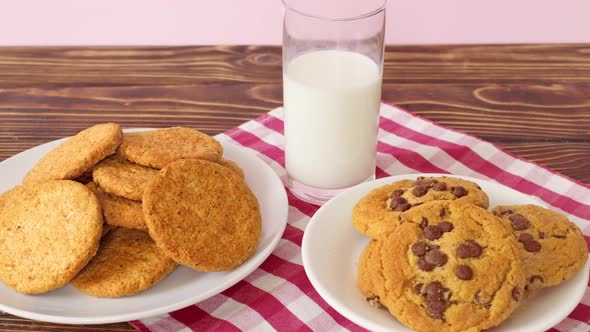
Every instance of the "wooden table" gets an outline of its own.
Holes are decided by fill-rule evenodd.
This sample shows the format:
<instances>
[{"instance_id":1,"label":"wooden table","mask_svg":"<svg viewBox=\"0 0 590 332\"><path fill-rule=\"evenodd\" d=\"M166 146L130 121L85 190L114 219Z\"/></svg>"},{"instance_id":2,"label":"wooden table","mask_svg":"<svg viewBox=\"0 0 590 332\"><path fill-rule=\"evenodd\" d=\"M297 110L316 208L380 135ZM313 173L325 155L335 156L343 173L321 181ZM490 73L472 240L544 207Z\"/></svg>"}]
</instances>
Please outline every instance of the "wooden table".
<instances>
[{"instance_id":1,"label":"wooden table","mask_svg":"<svg viewBox=\"0 0 590 332\"><path fill-rule=\"evenodd\" d=\"M95 123L113 121L128 127L144 127L182 125L195 127L211 134L223 132L282 104L281 50L277 47L219 47L132 48L60 47L0 48L0 160L42 143L72 134ZM549 167L586 184L590 184L590 45L509 45L505 46L424 46L388 47L385 58L383 94L384 99L444 125L470 133L492 142L522 157ZM126 331L132 329L125 323L96 326L68 326L30 321L7 314L0 314L0 331L34 330L39 331Z\"/></svg>"}]
</instances>

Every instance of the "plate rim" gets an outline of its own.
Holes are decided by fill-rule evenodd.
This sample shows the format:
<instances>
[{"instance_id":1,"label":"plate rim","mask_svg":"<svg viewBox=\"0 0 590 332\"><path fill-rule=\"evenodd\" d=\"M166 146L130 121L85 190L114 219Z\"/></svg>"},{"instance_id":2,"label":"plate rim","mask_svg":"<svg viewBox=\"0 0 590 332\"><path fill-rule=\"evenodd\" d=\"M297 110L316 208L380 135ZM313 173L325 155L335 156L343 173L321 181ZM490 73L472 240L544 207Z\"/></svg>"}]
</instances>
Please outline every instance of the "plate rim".
<instances>
[{"instance_id":1,"label":"plate rim","mask_svg":"<svg viewBox=\"0 0 590 332\"><path fill-rule=\"evenodd\" d=\"M302 252L302 260L305 271L313 287L318 293L329 305L346 318L364 328L374 331L382 329L382 326L377 324L370 320L361 320L358 314L341 305L339 301L331 295L331 292L321 286L321 282L314 270L310 268L312 258L312 254L309 249L310 237L311 232L307 232L309 228L317 227L316 217L322 214L321 211L329 209L339 196L344 196L360 187L377 188L377 184L385 184L390 182L414 178L421 176L441 176L461 178L465 180L483 182L502 187L526 196L534 200L536 204L548 208L547 204L536 197L519 192L514 189L492 180L454 174L444 173L407 173L409 174L394 175L359 184L340 193L336 196L320 207L310 219L303 236L301 248ZM578 305L584 296L584 292L581 292L578 297L567 306L567 314L563 317L546 322L543 330L553 327L568 316ZM588 278L590 274L590 256L584 266L577 274L582 273ZM400 324L411 330L411 329L400 322Z\"/></svg>"},{"instance_id":2,"label":"plate rim","mask_svg":"<svg viewBox=\"0 0 590 332\"><path fill-rule=\"evenodd\" d=\"M271 181L280 186L279 195L272 198L278 200L271 209L279 211L281 219L268 221L274 223L281 222L267 247L256 256L252 256L245 264L252 258L256 257L256 262L241 272L234 278L208 291L165 306L133 313L126 313L101 317L88 317L90 318L53 315L15 308L5 304L0 300L0 310L19 317L45 322L74 325L87 325L106 324L132 321L163 314L178 310L205 300L214 296L226 290L241 281L261 266L274 251L282 238L288 222L288 211L289 205L286 190L281 180L274 170L253 152L246 147L213 137L221 143L224 149L233 150L232 152L247 156L253 160L270 175ZM18 158L23 154L30 153L31 150L50 144L59 144L70 137L65 137L35 146L3 160L0 164ZM122 132L136 132L152 130L157 128L125 128Z\"/></svg>"}]
</instances>

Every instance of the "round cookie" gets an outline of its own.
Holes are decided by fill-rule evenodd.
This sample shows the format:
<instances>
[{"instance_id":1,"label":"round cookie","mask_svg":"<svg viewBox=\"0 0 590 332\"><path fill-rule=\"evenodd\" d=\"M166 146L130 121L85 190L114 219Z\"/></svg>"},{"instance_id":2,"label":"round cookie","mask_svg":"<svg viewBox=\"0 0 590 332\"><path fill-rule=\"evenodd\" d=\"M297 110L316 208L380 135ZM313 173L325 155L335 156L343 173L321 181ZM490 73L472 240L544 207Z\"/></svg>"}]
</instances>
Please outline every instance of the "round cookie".
<instances>
[{"instance_id":1,"label":"round cookie","mask_svg":"<svg viewBox=\"0 0 590 332\"><path fill-rule=\"evenodd\" d=\"M436 200L453 200L477 205L487 209L489 202L488 197L476 183L461 179L442 176L444 177L420 177L415 180L402 180L374 189L362 198L355 206L352 213L353 226L361 233L375 239L384 233L394 230L398 224L398 217L402 212L424 203Z\"/></svg>"},{"instance_id":2,"label":"round cookie","mask_svg":"<svg viewBox=\"0 0 590 332\"><path fill-rule=\"evenodd\" d=\"M11 205L15 204L10 201L15 197L18 197L23 194L26 190L24 187L19 185L12 188L1 194L0 195L0 212L6 207L13 206Z\"/></svg>"},{"instance_id":3,"label":"round cookie","mask_svg":"<svg viewBox=\"0 0 590 332\"><path fill-rule=\"evenodd\" d=\"M93 169L93 180L102 188L109 193L132 200L141 201L145 187L149 181L157 175L158 170L129 162L118 154L114 154L97 164Z\"/></svg>"},{"instance_id":4,"label":"round cookie","mask_svg":"<svg viewBox=\"0 0 590 332\"><path fill-rule=\"evenodd\" d=\"M100 206L95 195L83 185L73 181L62 180L46 182L42 184L24 187L6 203L11 207L0 210L0 219L2 223L0 230L0 253L2 253L2 264L0 264L0 279L7 285L22 293L29 294L44 293L61 287L67 283L87 264L97 251L103 223Z\"/></svg>"},{"instance_id":5,"label":"round cookie","mask_svg":"<svg viewBox=\"0 0 590 332\"><path fill-rule=\"evenodd\" d=\"M216 161L221 158L223 151L221 144L213 138L195 129L183 127L173 127L142 132L126 133L123 138L123 141L118 150L119 154L128 160L137 164L160 169L172 162L180 159L191 158L204 159L212 161Z\"/></svg>"},{"instance_id":6,"label":"round cookie","mask_svg":"<svg viewBox=\"0 0 590 332\"><path fill-rule=\"evenodd\" d=\"M241 264L254 253L259 242L261 233L261 216L257 199L243 180L236 173L216 163L203 160L185 159L168 164L147 187L144 195L143 206L144 217L150 234L160 249L176 262L199 271L215 271L230 270Z\"/></svg>"},{"instance_id":7,"label":"round cookie","mask_svg":"<svg viewBox=\"0 0 590 332\"><path fill-rule=\"evenodd\" d=\"M588 256L588 249L583 236L579 228L564 216L558 213L536 205L514 205L510 206L497 206L491 211L503 220L518 240L527 279L527 289L531 290L556 285L574 276L586 263Z\"/></svg>"},{"instance_id":8,"label":"round cookie","mask_svg":"<svg viewBox=\"0 0 590 332\"><path fill-rule=\"evenodd\" d=\"M358 286L362 293L366 297L366 301L372 306L376 308L383 308L380 302L380 294L384 294L385 281L382 277L383 275L381 271L381 257L380 255L383 242L372 239L367 245L361 254L358 265L358 271L357 278Z\"/></svg>"},{"instance_id":9,"label":"round cookie","mask_svg":"<svg viewBox=\"0 0 590 332\"><path fill-rule=\"evenodd\" d=\"M71 281L72 285L87 294L98 297L119 297L132 295L142 291L158 283L174 270L176 264L158 249L147 233L136 230L121 228L114 229L102 239L99 250L96 255L76 277Z\"/></svg>"},{"instance_id":10,"label":"round cookie","mask_svg":"<svg viewBox=\"0 0 590 332\"><path fill-rule=\"evenodd\" d=\"M23 182L26 185L45 182L50 180L75 179L84 174L84 172L91 168L101 160L113 153L121 143L123 134L121 128L118 124L110 123L96 125L81 131L61 144L42 158L38 162L26 175Z\"/></svg>"},{"instance_id":11,"label":"round cookie","mask_svg":"<svg viewBox=\"0 0 590 332\"><path fill-rule=\"evenodd\" d=\"M105 223L114 226L143 230L147 230L147 228L144 221L141 202L131 200L107 193L93 182L91 182L86 185L97 197L101 205Z\"/></svg>"},{"instance_id":12,"label":"round cookie","mask_svg":"<svg viewBox=\"0 0 590 332\"><path fill-rule=\"evenodd\" d=\"M240 176L241 178L245 178L245 175L242 169L238 164L233 161L227 159L223 159L223 158L219 160L218 159L217 163L230 169Z\"/></svg>"},{"instance_id":13,"label":"round cookie","mask_svg":"<svg viewBox=\"0 0 590 332\"><path fill-rule=\"evenodd\" d=\"M499 219L480 207L455 201L432 201L401 214L401 223L394 232L387 233L379 240L383 242L380 253L384 286L379 294L381 303L401 322L413 329L421 331L480 331L497 325L509 316L522 300L524 295L525 277L517 242Z\"/></svg>"}]
</instances>

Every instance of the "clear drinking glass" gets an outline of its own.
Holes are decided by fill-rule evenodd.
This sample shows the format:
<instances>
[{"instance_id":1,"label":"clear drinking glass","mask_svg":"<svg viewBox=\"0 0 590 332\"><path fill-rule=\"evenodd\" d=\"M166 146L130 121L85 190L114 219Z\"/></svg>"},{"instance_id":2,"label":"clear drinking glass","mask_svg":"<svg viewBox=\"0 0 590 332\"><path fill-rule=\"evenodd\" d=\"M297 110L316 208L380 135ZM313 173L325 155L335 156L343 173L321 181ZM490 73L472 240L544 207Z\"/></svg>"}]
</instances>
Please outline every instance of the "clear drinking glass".
<instances>
[{"instance_id":1,"label":"clear drinking glass","mask_svg":"<svg viewBox=\"0 0 590 332\"><path fill-rule=\"evenodd\" d=\"M282 0L285 7L283 37L283 84L285 117L286 165L289 180L288 186L293 194L306 201L320 205L341 191L357 184L374 179L378 124L381 95L386 0L343 1L339 0Z\"/></svg>"}]
</instances>

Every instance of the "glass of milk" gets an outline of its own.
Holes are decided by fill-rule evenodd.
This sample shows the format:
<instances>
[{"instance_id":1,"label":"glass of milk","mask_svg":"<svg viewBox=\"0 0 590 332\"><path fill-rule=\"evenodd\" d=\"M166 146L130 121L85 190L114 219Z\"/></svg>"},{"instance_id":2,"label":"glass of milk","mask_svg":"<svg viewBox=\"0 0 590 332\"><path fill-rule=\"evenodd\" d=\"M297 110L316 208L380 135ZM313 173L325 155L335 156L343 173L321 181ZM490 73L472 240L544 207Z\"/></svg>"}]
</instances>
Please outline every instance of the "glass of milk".
<instances>
[{"instance_id":1,"label":"glass of milk","mask_svg":"<svg viewBox=\"0 0 590 332\"><path fill-rule=\"evenodd\" d=\"M283 83L285 122L285 151L288 186L292 193L303 200L320 205L341 191L357 184L374 179L379 112L380 107L384 48L385 0L282 0L285 7L283 37Z\"/></svg>"}]
</instances>

